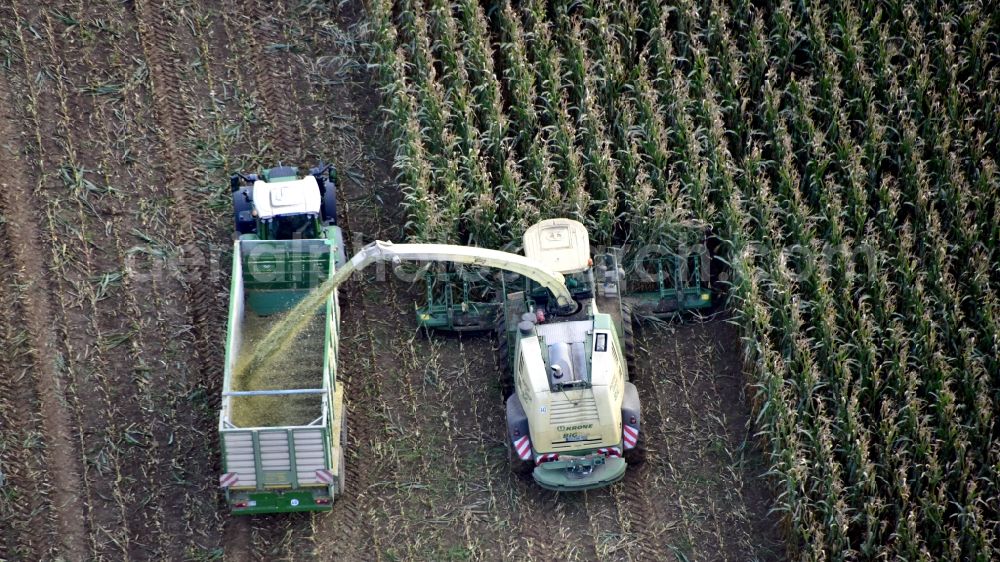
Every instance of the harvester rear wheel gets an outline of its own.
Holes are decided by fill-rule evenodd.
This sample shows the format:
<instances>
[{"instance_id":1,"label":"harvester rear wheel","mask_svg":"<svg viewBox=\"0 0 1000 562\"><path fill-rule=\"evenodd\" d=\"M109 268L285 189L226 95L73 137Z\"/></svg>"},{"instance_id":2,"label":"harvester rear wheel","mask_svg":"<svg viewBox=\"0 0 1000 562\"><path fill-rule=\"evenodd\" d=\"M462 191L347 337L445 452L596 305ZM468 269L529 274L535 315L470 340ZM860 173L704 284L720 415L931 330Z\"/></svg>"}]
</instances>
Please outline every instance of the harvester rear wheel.
<instances>
[{"instance_id":1,"label":"harvester rear wheel","mask_svg":"<svg viewBox=\"0 0 1000 562\"><path fill-rule=\"evenodd\" d=\"M630 381L636 380L638 373L638 368L636 362L636 355L635 332L636 324L630 305L622 305L622 315L623 343Z\"/></svg>"},{"instance_id":2,"label":"harvester rear wheel","mask_svg":"<svg viewBox=\"0 0 1000 562\"><path fill-rule=\"evenodd\" d=\"M508 444L511 472L520 477L525 477L531 474L534 468L534 462L522 460L518 455L512 446Z\"/></svg>"},{"instance_id":3,"label":"harvester rear wheel","mask_svg":"<svg viewBox=\"0 0 1000 562\"><path fill-rule=\"evenodd\" d=\"M623 453L623 457L628 465L633 466L633 465L638 466L645 462L646 456L644 433L640 431L638 439L634 448L625 450Z\"/></svg>"}]
</instances>

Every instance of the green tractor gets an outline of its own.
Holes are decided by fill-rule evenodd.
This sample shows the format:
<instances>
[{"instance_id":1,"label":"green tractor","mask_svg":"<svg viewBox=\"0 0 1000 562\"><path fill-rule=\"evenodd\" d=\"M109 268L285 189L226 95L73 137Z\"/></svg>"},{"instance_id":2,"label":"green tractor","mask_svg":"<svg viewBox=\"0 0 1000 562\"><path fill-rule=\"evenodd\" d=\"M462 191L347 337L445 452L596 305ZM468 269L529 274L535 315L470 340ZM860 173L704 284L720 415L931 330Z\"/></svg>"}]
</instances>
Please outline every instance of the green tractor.
<instances>
[{"instance_id":1,"label":"green tractor","mask_svg":"<svg viewBox=\"0 0 1000 562\"><path fill-rule=\"evenodd\" d=\"M231 176L230 181L234 212L234 227L238 237L242 239L279 240L324 238L324 228L337 225L336 172L332 165L320 164L303 177L299 177L297 168L281 165L264 170L260 175L238 173Z\"/></svg>"}]
</instances>

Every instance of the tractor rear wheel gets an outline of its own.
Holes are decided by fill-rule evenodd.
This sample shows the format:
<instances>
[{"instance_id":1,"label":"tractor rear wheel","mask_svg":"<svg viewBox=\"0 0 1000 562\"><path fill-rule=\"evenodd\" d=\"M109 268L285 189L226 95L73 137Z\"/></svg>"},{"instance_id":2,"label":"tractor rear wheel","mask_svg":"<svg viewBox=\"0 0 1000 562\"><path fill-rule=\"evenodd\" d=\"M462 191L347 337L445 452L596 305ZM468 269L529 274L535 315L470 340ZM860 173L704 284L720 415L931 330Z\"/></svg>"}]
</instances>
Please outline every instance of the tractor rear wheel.
<instances>
[{"instance_id":1,"label":"tractor rear wheel","mask_svg":"<svg viewBox=\"0 0 1000 562\"><path fill-rule=\"evenodd\" d=\"M337 212L336 189L334 182L328 180L324 182L325 189L323 189L322 198L321 218L324 225L337 225Z\"/></svg>"},{"instance_id":2,"label":"tractor rear wheel","mask_svg":"<svg viewBox=\"0 0 1000 562\"><path fill-rule=\"evenodd\" d=\"M636 380L638 374L638 370L636 362L636 350L635 335L636 321L632 314L631 305L623 304L621 309L622 313L623 345L630 381Z\"/></svg>"},{"instance_id":3,"label":"tractor rear wheel","mask_svg":"<svg viewBox=\"0 0 1000 562\"><path fill-rule=\"evenodd\" d=\"M646 456L644 432L640 431L635 447L628 449L623 452L623 457L628 465L632 466L633 465L638 466L645 462Z\"/></svg>"}]
</instances>

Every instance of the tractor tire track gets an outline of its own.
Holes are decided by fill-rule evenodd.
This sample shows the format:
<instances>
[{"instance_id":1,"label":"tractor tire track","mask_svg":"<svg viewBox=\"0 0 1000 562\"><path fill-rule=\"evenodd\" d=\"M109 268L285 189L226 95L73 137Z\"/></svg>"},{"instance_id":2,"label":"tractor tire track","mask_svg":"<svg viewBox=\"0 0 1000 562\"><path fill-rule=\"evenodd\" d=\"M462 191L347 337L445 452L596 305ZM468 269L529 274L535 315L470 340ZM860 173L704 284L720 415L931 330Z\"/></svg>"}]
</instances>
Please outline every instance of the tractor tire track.
<instances>
[{"instance_id":1,"label":"tractor tire track","mask_svg":"<svg viewBox=\"0 0 1000 562\"><path fill-rule=\"evenodd\" d=\"M362 288L350 283L341 288L338 300L342 303L340 352L338 360L338 383L343 384L348 428L348 440L345 462L347 466L346 494L336 500L331 516L320 519L317 524L317 534L321 537L334 537L334 540L319 541L315 553L318 558L339 557L346 559L362 559L377 551L371 512L365 513L362 506L372 505L369 494L379 468L375 463L375 455L368 453L381 439L377 431L383 424L378 400L383 394L383 386L378 365L377 339L364 337L379 315L370 313ZM353 221L354 215L349 202L355 186L345 189L342 185L338 197L345 202L338 217L349 255L353 254L350 241L354 239Z\"/></svg>"},{"instance_id":2,"label":"tractor tire track","mask_svg":"<svg viewBox=\"0 0 1000 562\"><path fill-rule=\"evenodd\" d=\"M383 312L374 310L367 286L369 280L361 280L362 286L351 282L342 288L340 299L342 310L342 336L338 380L345 385L345 399L347 406L349 440L346 461L348 471L347 494L338 501L330 517L320 519L317 526L318 541L316 555L320 558L331 556L346 559L362 559L380 556L384 546L377 525L376 505L383 492L376 485L387 476L385 467L380 466L373 450L386 440L381 432L386 422L380 399L386 388L380 364L386 357L379 339L367 337L373 326L377 326L385 316ZM349 257L365 243L365 235L378 236L385 227L377 217L371 214L366 203L370 187L354 181L345 181L347 170L341 167L338 189L339 211L338 223L342 229ZM366 123L363 134L372 136L355 145L327 146L319 136L319 154L335 149L334 162L343 162L343 156L353 148L358 151L375 142L371 114L378 109L371 107L360 108L345 99L332 99L336 92L321 90L316 94L318 98L348 111L353 119ZM370 166L365 172L366 179L375 183L388 182L383 171ZM388 299L385 286L375 288L381 296L374 301L381 304Z\"/></svg>"},{"instance_id":3,"label":"tractor tire track","mask_svg":"<svg viewBox=\"0 0 1000 562\"><path fill-rule=\"evenodd\" d=\"M270 125L269 139L273 144L270 159L286 159L297 162L301 157L300 141L297 137L295 124L299 118L292 109L300 109L295 102L298 97L294 95L294 78L290 83L284 74L276 69L289 65L280 52L288 48L280 40L279 26L291 25L291 22L281 21L273 11L278 4L266 5L258 0L248 0L239 13L246 14L247 28L251 30L245 38L248 49L252 54L251 61L254 68L258 90L262 96L263 110L267 121ZM290 96L288 90L293 92Z\"/></svg>"},{"instance_id":4,"label":"tractor tire track","mask_svg":"<svg viewBox=\"0 0 1000 562\"><path fill-rule=\"evenodd\" d=\"M101 368L91 368L91 357L98 355L99 346L92 343L104 341L97 326L90 321L97 316L83 310L96 247L86 232L85 222L90 216L81 203L80 194L72 183L81 169L71 134L69 99L65 66L55 56L55 34L50 10L36 4L22 8L12 4L29 27L30 37L22 32L19 37L25 71L27 103L32 118L40 163L51 157L59 165L40 168L35 197L45 211L51 258L51 303L58 303L58 312L53 313L63 320L53 332L58 340L57 363L65 363L64 404L72 420L81 472L80 484L84 511L82 516L89 531L91 553L100 552L99 545L102 535L128 549L129 535L125 523L123 493L121 467L115 451L103 447L102 435L116 435L116 431L86 430L105 427L101 414L93 408L83 408L83 404L107 403ZM117 476L114 480L94 477L96 466L89 452L109 453L98 461L115 470ZM37 87L39 75L54 81L54 86L33 89L30 77L34 77ZM106 506L92 498L107 498L115 495L118 501ZM88 339L88 328L94 331Z\"/></svg>"},{"instance_id":5,"label":"tractor tire track","mask_svg":"<svg viewBox=\"0 0 1000 562\"><path fill-rule=\"evenodd\" d=\"M214 404L222 381L222 331L225 325L225 315L215 294L218 272L213 269L214 251L211 245L214 220L205 209L206 202L193 186L204 173L194 166L195 158L190 147L197 144L197 134L192 140L192 111L198 111L185 86L189 81L181 65L181 60L187 60L196 47L193 39L184 42L187 54L180 52L176 29L188 29L168 5L142 1L134 5L139 44L149 68L149 89L152 100L151 112L158 127L162 163L158 174L173 200L173 205L167 215L169 223L175 225L174 239L178 241L182 261L180 271L184 295L183 315L191 329L193 352L185 364L194 366L187 381L188 392L203 392L212 397L207 404ZM186 466L192 459L175 458L173 464L180 463L197 482L195 490L198 495L215 494L214 477L218 467L218 456L202 454L191 455L198 461L192 466ZM205 451L204 440L215 440L210 416L191 416L187 421L205 430L183 433L182 447ZM184 536L192 532L192 525L201 525L186 504L194 501L189 497L175 507L186 516L168 518L163 532L168 536ZM168 397L171 408L186 408L190 405L177 402L178 396Z\"/></svg>"},{"instance_id":6,"label":"tractor tire track","mask_svg":"<svg viewBox=\"0 0 1000 562\"><path fill-rule=\"evenodd\" d=\"M32 420L38 416L38 397L32 374L33 360L29 344L29 335L23 322L25 313L20 302L24 297L14 267L4 267L0 272L0 285L6 289L0 292L0 348L6 351L6 360L0 363L0 428L5 444L0 450L0 479L5 492L0 498L0 519L9 523L0 530L0 550L15 558L42 559L51 545L49 538L54 534L47 516L52 485L44 452L28 444L34 439L37 426ZM22 183L24 179L20 172L24 163L10 126L14 121L6 108L14 107L7 101L5 85L0 77L0 166L16 172L5 181L0 181L0 190L14 189L12 185ZM7 206L0 200L0 252L0 264L14 264L14 255ZM25 446L7 446L6 443L19 443Z\"/></svg>"},{"instance_id":7,"label":"tractor tire track","mask_svg":"<svg viewBox=\"0 0 1000 562\"><path fill-rule=\"evenodd\" d=\"M191 218L192 238L169 231L170 220L164 221L164 236L172 236L182 261L178 270L163 278L172 295L183 295L177 304L169 308L176 325L191 326L183 331L184 340L193 341L198 352L196 361L178 356L182 348L173 347L172 351L183 375L170 378L174 388L163 396L169 411L179 419L172 471L184 475L185 483L177 486L178 499L172 504L177 513L183 514L183 532L190 538L200 534L200 542L210 547L221 530L218 503L217 475L220 469L220 448L217 443L218 395L221 390L228 301L219 297L229 286L229 262L226 258L230 246L230 222L222 218L229 213L214 210L221 192L228 202L228 177L223 173L210 174L215 156L211 146L225 152L224 130L234 120L221 113L215 98L215 89L219 84L211 58L212 51L199 51L204 42L200 35L209 18L197 3L177 6L170 5L169 17L178 22L168 44L181 61L196 61L200 63L170 68L171 72L182 71L178 95L186 110L179 121L188 123L180 145L184 150L186 184L183 189L187 204L181 211ZM213 524L205 529L205 521Z\"/></svg>"},{"instance_id":8,"label":"tractor tire track","mask_svg":"<svg viewBox=\"0 0 1000 562\"><path fill-rule=\"evenodd\" d=\"M202 230L197 227L204 217L195 204L191 205L191 192L184 183L180 170L189 170L193 159L185 141L191 124L183 88L174 89L174 85L184 83L174 39L169 31L178 24L173 14L146 1L137 2L138 30L143 52L150 65L150 79L153 102L153 112L162 129L161 141L163 153L162 176L176 203L171 216L178 228L178 239L190 241L205 239ZM191 248L193 254L186 270L188 307L194 330L196 358L200 366L199 379L210 388L218 386L223 372L217 344L213 343L217 334L217 305L213 292L210 267L205 255L199 252L199 248Z\"/></svg>"},{"instance_id":9,"label":"tractor tire track","mask_svg":"<svg viewBox=\"0 0 1000 562\"><path fill-rule=\"evenodd\" d=\"M0 348L7 351L7 359L0 363L0 432L3 436L3 445L0 449L0 478L4 492L0 497L0 520L9 523L0 529L0 551L7 556L24 559L42 559L50 553L55 535L54 525L50 515L52 482L48 467L47 453L42 449L37 421L40 409L30 337L24 319L27 313L23 308L24 289L19 282L20 276L14 266L14 247L8 208L0 192L0 263L11 265L0 270L0 285L6 289L0 292ZM19 139L13 125L21 120L12 113L16 105L8 93L14 90L4 75L0 75L0 164L12 174L0 182L0 191L26 188L28 180L23 174L29 158L25 145L29 139ZM20 26L12 26L1 35L11 44L21 44ZM17 19L12 5L0 6L0 20L13 22Z\"/></svg>"},{"instance_id":10,"label":"tractor tire track","mask_svg":"<svg viewBox=\"0 0 1000 562\"><path fill-rule=\"evenodd\" d=\"M36 394L38 398L41 429L44 436L48 465L59 469L49 471L53 489L58 492L51 499L51 516L55 532L50 543L61 556L69 560L82 560L89 557L88 534L84 521L85 507L80 485L82 469L72 429L72 419L67 404L66 385L56 358L60 355L52 322L54 309L49 300L48 268L43 260L46 255L43 233L38 227L37 212L45 206L36 200L33 191L37 188L22 171L26 168L15 161L6 170L9 175L0 184L0 202L11 244L13 265L23 289L22 308L24 326L27 332L34 366L32 370ZM12 103L11 86L5 77L0 77L0 112L7 112L0 116L0 139L17 139L11 124L22 121L8 111L19 104ZM20 37L23 53L27 53L24 43L20 17L16 4L10 6ZM37 131L37 116L35 116L36 142L41 143L41 136ZM45 161L38 161L38 174L43 173Z\"/></svg>"},{"instance_id":11,"label":"tractor tire track","mask_svg":"<svg viewBox=\"0 0 1000 562\"><path fill-rule=\"evenodd\" d=\"M505 424L501 415L503 404L499 387L499 371L491 338L484 341L470 341L463 337L459 339L458 349L462 364L462 381L466 397L456 396L462 407L457 413L459 420L471 420L472 427L459 426L469 436L468 441L472 450L458 453L468 457L476 458L477 464L473 466L474 474L480 475L486 510L490 515L514 508L504 504L502 495L507 483L503 480L507 473L506 454L498 454L503 448L506 438ZM495 527L484 533L480 528L474 527L466 531L483 544L484 549L473 553L483 558L490 552L499 552L504 560L510 559L509 546L501 529L495 520L489 523ZM480 410L480 405L484 406L486 410Z\"/></svg>"}]
</instances>

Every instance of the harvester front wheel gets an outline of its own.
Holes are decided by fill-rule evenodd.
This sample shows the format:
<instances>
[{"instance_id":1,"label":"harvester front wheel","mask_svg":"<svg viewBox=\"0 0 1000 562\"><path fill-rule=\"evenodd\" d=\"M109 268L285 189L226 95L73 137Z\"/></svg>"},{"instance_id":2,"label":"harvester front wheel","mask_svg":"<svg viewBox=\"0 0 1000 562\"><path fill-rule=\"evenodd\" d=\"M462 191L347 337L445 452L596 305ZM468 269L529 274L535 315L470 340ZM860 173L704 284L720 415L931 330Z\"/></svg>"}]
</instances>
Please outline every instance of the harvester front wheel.
<instances>
[{"instance_id":1,"label":"harvester front wheel","mask_svg":"<svg viewBox=\"0 0 1000 562\"><path fill-rule=\"evenodd\" d=\"M502 310L498 312L494 328L494 333L497 339L497 343L498 365L500 369L500 381L502 394L506 398L513 391L513 375L510 368L509 353L509 342L508 335L506 331L506 325L505 312Z\"/></svg>"},{"instance_id":2,"label":"harvester front wheel","mask_svg":"<svg viewBox=\"0 0 1000 562\"><path fill-rule=\"evenodd\" d=\"M622 319L623 343L625 355L630 381L635 381L638 374L638 370L636 362L636 351L635 334L636 322L631 309L630 305L622 305Z\"/></svg>"}]
</instances>

